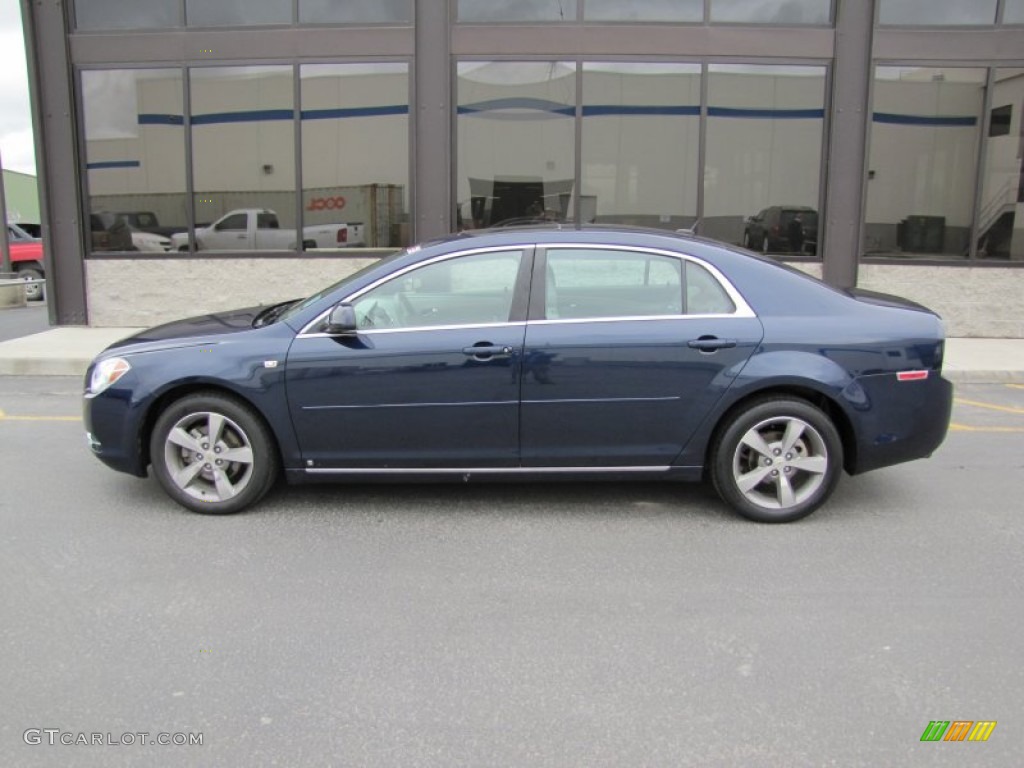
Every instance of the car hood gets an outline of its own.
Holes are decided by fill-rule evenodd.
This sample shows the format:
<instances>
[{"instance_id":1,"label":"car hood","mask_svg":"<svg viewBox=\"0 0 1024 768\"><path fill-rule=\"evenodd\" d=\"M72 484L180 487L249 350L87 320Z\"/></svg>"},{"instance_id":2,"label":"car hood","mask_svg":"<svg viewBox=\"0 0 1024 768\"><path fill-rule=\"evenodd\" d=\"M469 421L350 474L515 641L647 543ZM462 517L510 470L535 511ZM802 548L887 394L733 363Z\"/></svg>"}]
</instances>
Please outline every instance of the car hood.
<instances>
[{"instance_id":1,"label":"car hood","mask_svg":"<svg viewBox=\"0 0 1024 768\"><path fill-rule=\"evenodd\" d=\"M216 342L218 337L252 330L254 320L259 313L266 310L268 306L257 306L187 318L151 328L121 340L108 347L107 351L118 350L124 351L125 346L141 347L136 351L147 351L178 346Z\"/></svg>"}]
</instances>

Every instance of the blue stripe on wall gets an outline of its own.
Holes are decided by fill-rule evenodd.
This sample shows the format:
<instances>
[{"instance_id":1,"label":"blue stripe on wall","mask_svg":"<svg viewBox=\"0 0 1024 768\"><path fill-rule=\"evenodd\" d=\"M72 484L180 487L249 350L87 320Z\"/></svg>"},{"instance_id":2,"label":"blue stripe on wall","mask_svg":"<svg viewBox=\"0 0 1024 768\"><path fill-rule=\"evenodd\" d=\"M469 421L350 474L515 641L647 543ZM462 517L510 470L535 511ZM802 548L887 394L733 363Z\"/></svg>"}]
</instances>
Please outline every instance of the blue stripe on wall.
<instances>
[{"instance_id":1,"label":"blue stripe on wall","mask_svg":"<svg viewBox=\"0 0 1024 768\"><path fill-rule=\"evenodd\" d=\"M708 107L708 113L710 117L753 119L824 119L824 109L763 109L716 107Z\"/></svg>"},{"instance_id":2,"label":"blue stripe on wall","mask_svg":"<svg viewBox=\"0 0 1024 768\"><path fill-rule=\"evenodd\" d=\"M331 119L386 116L399 116L408 114L410 108L406 105L395 105L391 106L384 106L357 108L320 109L316 110L303 110L300 117L304 120Z\"/></svg>"},{"instance_id":3,"label":"blue stripe on wall","mask_svg":"<svg viewBox=\"0 0 1024 768\"><path fill-rule=\"evenodd\" d=\"M582 111L583 117L600 116L699 116L701 109L697 106L656 106L634 105L584 105Z\"/></svg>"},{"instance_id":4,"label":"blue stripe on wall","mask_svg":"<svg viewBox=\"0 0 1024 768\"><path fill-rule=\"evenodd\" d=\"M140 161L134 160L120 160L118 161L106 161L90 163L87 164L87 169L92 170L141 167Z\"/></svg>"},{"instance_id":5,"label":"blue stripe on wall","mask_svg":"<svg viewBox=\"0 0 1024 768\"><path fill-rule=\"evenodd\" d=\"M972 127L977 125L977 118L972 116L925 116L905 115L889 113L875 112L873 116L873 121L878 123L887 124L944 127Z\"/></svg>"},{"instance_id":6,"label":"blue stripe on wall","mask_svg":"<svg viewBox=\"0 0 1024 768\"><path fill-rule=\"evenodd\" d=\"M182 115L168 114L138 114L138 124L143 125L167 125L180 126L184 124L184 119Z\"/></svg>"},{"instance_id":7,"label":"blue stripe on wall","mask_svg":"<svg viewBox=\"0 0 1024 768\"><path fill-rule=\"evenodd\" d=\"M294 120L294 109L269 109L267 110L260 110L193 115L191 121L193 125L228 124L233 123Z\"/></svg>"},{"instance_id":8,"label":"blue stripe on wall","mask_svg":"<svg viewBox=\"0 0 1024 768\"><path fill-rule=\"evenodd\" d=\"M526 112L543 113L551 117L575 115L574 107L547 100L526 98L510 98L493 100L458 106L458 115L482 115L510 110L515 112L502 116L513 119L532 119ZM582 111L583 117L614 116L699 116L700 107L685 105L672 106L656 105L584 105ZM760 109L715 107L708 108L708 114L713 117L745 119L824 119L824 109ZM974 127L979 123L976 116L922 116L875 112L872 121L883 124L943 127ZM288 120L294 120L294 113L289 109L213 113L193 116L192 124L205 125ZM408 115L409 105L385 105L373 107L303 110L300 117L304 120L333 119ZM184 124L184 116L171 114L139 114L138 121L139 125L160 126L180 126Z\"/></svg>"}]
</instances>

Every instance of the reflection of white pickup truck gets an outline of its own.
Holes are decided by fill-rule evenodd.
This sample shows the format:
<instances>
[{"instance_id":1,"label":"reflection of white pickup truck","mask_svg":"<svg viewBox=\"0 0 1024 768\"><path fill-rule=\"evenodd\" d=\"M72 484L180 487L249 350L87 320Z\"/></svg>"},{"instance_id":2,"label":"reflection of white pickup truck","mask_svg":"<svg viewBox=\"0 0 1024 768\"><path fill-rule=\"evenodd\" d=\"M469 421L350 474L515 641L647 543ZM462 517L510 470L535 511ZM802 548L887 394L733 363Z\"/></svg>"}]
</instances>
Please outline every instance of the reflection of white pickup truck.
<instances>
[{"instance_id":1,"label":"reflection of white pickup truck","mask_svg":"<svg viewBox=\"0 0 1024 768\"><path fill-rule=\"evenodd\" d=\"M292 229L281 229L276 212L266 209L239 209L231 211L209 225L195 229L196 248L201 251L248 250L294 250L300 245L303 250L316 248L333 249L362 245L364 241L362 224L328 224L303 227L302 244L297 243L296 231ZM187 251L189 246L188 232L172 234L173 250Z\"/></svg>"}]
</instances>

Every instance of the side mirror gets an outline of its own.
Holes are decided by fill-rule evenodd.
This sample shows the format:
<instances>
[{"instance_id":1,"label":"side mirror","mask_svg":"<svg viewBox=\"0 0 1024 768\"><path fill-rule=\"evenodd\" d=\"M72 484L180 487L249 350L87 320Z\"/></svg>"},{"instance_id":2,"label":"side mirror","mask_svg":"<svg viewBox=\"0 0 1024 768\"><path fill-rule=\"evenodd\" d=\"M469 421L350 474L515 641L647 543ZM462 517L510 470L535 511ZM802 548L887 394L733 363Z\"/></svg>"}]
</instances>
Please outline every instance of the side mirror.
<instances>
[{"instance_id":1,"label":"side mirror","mask_svg":"<svg viewBox=\"0 0 1024 768\"><path fill-rule=\"evenodd\" d=\"M351 304L343 303L339 303L331 311L328 317L325 332L329 335L351 336L357 334L357 322L354 308Z\"/></svg>"}]
</instances>

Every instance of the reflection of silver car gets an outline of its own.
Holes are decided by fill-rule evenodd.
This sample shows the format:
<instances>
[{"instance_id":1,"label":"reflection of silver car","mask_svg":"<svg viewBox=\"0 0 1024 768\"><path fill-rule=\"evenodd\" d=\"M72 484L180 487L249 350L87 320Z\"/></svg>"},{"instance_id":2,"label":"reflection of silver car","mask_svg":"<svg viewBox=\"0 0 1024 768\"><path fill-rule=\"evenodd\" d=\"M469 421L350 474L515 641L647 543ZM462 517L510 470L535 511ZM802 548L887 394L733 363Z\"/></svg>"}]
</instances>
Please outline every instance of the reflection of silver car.
<instances>
[{"instance_id":1,"label":"reflection of silver car","mask_svg":"<svg viewBox=\"0 0 1024 768\"><path fill-rule=\"evenodd\" d=\"M144 252L170 252L172 248L172 244L171 239L154 233L144 232L131 228L131 234L132 244L138 250Z\"/></svg>"}]
</instances>

